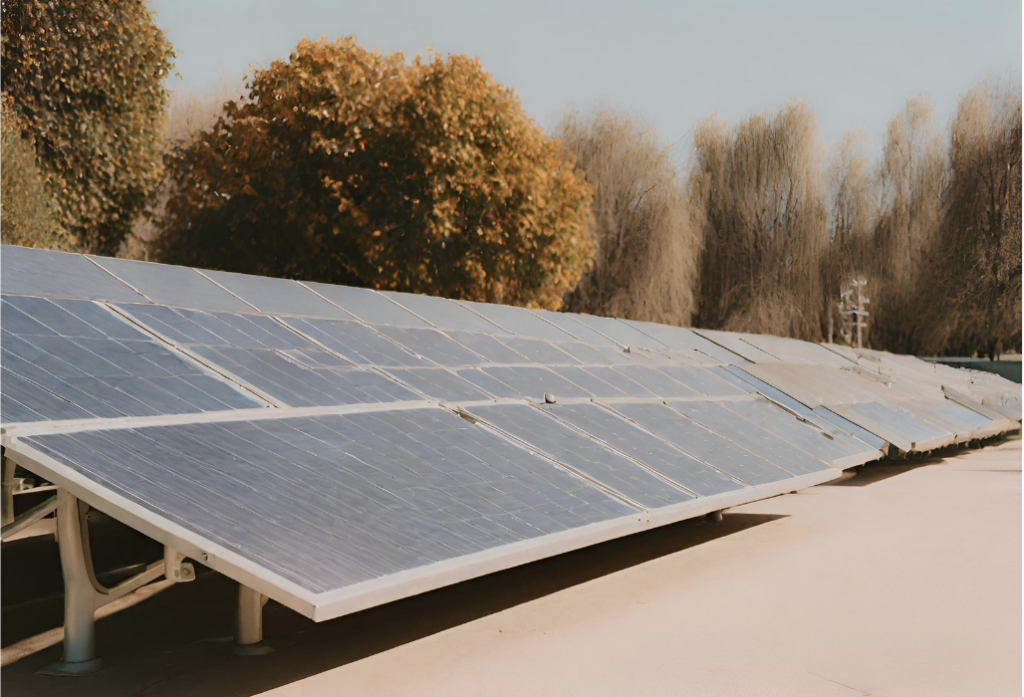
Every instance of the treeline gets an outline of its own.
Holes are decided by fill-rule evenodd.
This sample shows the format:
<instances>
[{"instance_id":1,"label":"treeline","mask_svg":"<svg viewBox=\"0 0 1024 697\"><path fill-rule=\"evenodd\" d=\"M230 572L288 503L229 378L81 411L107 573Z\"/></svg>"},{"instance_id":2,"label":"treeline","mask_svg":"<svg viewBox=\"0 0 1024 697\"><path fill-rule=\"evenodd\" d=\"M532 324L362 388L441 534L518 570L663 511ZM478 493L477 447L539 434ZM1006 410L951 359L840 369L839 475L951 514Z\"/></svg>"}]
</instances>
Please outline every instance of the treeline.
<instances>
[{"instance_id":1,"label":"treeline","mask_svg":"<svg viewBox=\"0 0 1024 697\"><path fill-rule=\"evenodd\" d=\"M143 0L104 0L67 6L3 0L3 241L247 272L724 329L825 340L840 323L836 302L851 279L864 279L871 302L869 345L907 353L994 355L1021 345L1021 86L981 82L962 96L949 129L940 129L928 100L912 99L889 123L880 153L868 153L864 134L853 129L828 153L822 144L812 109L797 101L731 126L714 116L696 126L686 167L641 117L611 109L570 113L547 135L525 114L513 91L495 82L475 60L459 56L415 58L365 51L352 38L301 43L290 56L250 75L244 88L223 87L213 102L180 95L169 102L163 82L174 56Z\"/></svg>"}]
</instances>

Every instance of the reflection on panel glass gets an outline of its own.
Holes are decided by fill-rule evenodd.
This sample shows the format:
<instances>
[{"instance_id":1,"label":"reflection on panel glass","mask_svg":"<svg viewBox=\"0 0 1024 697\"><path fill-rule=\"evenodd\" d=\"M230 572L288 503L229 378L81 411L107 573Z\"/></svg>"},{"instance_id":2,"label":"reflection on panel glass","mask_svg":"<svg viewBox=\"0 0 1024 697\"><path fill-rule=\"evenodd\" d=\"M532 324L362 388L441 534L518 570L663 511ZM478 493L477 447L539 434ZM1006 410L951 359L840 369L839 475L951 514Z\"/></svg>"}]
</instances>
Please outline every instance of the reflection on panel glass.
<instances>
[{"instance_id":1,"label":"reflection on panel glass","mask_svg":"<svg viewBox=\"0 0 1024 697\"><path fill-rule=\"evenodd\" d=\"M2 421L8 422L97 417L146 416L260 407L260 403L210 374L99 305L89 301L5 296L0 317L2 366L11 379L2 386Z\"/></svg>"},{"instance_id":2,"label":"reflection on panel glass","mask_svg":"<svg viewBox=\"0 0 1024 697\"><path fill-rule=\"evenodd\" d=\"M636 510L544 459L440 408L370 413L86 432L30 438L29 443L85 476L164 519L228 549L313 593L318 593L490 549L633 514Z\"/></svg>"}]
</instances>

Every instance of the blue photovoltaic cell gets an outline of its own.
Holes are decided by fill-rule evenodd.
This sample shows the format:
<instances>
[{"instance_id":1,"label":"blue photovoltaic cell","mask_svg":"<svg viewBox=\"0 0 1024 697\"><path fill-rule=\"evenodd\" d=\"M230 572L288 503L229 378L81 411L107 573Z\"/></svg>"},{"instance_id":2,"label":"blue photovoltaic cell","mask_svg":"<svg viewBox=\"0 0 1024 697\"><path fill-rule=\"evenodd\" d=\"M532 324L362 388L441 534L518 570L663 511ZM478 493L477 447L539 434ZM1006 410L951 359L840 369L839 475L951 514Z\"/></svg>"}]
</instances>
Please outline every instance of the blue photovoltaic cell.
<instances>
[{"instance_id":1,"label":"blue photovoltaic cell","mask_svg":"<svg viewBox=\"0 0 1024 697\"><path fill-rule=\"evenodd\" d=\"M239 315L153 306L120 306L123 310L145 326L201 357L221 371L247 383L282 405L298 407L418 400L420 396L375 370L349 367L345 361L312 343L272 318L258 315Z\"/></svg>"},{"instance_id":2,"label":"blue photovoltaic cell","mask_svg":"<svg viewBox=\"0 0 1024 697\"><path fill-rule=\"evenodd\" d=\"M641 466L590 438L575 431L533 406L518 404L506 404L470 408L470 413L591 479L625 496L649 510L689 500L694 496L657 477Z\"/></svg>"},{"instance_id":3,"label":"blue photovoltaic cell","mask_svg":"<svg viewBox=\"0 0 1024 697\"><path fill-rule=\"evenodd\" d=\"M747 485L756 485L790 478L790 474L753 453L686 417L671 407L658 403L616 403L611 406L614 410L689 454Z\"/></svg>"},{"instance_id":4,"label":"blue photovoltaic cell","mask_svg":"<svg viewBox=\"0 0 1024 697\"><path fill-rule=\"evenodd\" d=\"M25 439L32 445L95 482L149 510L152 514L219 544L311 592L318 593L525 540L634 514L636 510L535 455L440 408L171 426L39 436Z\"/></svg>"},{"instance_id":5,"label":"blue photovoltaic cell","mask_svg":"<svg viewBox=\"0 0 1024 697\"><path fill-rule=\"evenodd\" d=\"M301 285L306 286L355 317L369 324L384 324L396 326L429 327L428 323L374 290L312 282L301 282Z\"/></svg>"},{"instance_id":6,"label":"blue photovoltaic cell","mask_svg":"<svg viewBox=\"0 0 1024 697\"><path fill-rule=\"evenodd\" d=\"M390 299L424 319L437 328L444 330L457 330L476 331L488 333L508 333L502 329L458 303L444 298L391 291L378 291L381 295Z\"/></svg>"},{"instance_id":7,"label":"blue photovoltaic cell","mask_svg":"<svg viewBox=\"0 0 1024 697\"><path fill-rule=\"evenodd\" d=\"M388 367L403 367L427 365L426 361L404 349L367 326L355 321L318 319L312 318L281 318L284 323L345 358L355 364Z\"/></svg>"},{"instance_id":8,"label":"blue photovoltaic cell","mask_svg":"<svg viewBox=\"0 0 1024 697\"><path fill-rule=\"evenodd\" d=\"M353 319L350 315L295 281L286 279L257 276L219 271L201 270L203 274L261 312L272 314L347 319Z\"/></svg>"},{"instance_id":9,"label":"blue photovoltaic cell","mask_svg":"<svg viewBox=\"0 0 1024 697\"><path fill-rule=\"evenodd\" d=\"M19 376L4 384L2 420L8 424L26 419L44 420L97 417L147 416L258 407L262 404L198 367L97 304L87 301L4 295L2 309L2 363L7 375Z\"/></svg>"},{"instance_id":10,"label":"blue photovoltaic cell","mask_svg":"<svg viewBox=\"0 0 1024 697\"><path fill-rule=\"evenodd\" d=\"M778 436L749 422L745 422L736 418L736 414L720 404L703 400L698 401L673 401L668 404L688 417L727 438L780 468L795 475L808 474L826 469L830 465L782 439L782 433Z\"/></svg>"},{"instance_id":11,"label":"blue photovoltaic cell","mask_svg":"<svg viewBox=\"0 0 1024 697\"><path fill-rule=\"evenodd\" d=\"M989 418L951 400L946 399L944 402L934 402L933 409L947 416L976 428L988 427L992 425L993 421Z\"/></svg>"},{"instance_id":12,"label":"blue photovoltaic cell","mask_svg":"<svg viewBox=\"0 0 1024 697\"><path fill-rule=\"evenodd\" d=\"M488 400L491 396L464 379L443 368L389 368L387 373L432 399L453 402Z\"/></svg>"},{"instance_id":13,"label":"blue photovoltaic cell","mask_svg":"<svg viewBox=\"0 0 1024 697\"><path fill-rule=\"evenodd\" d=\"M106 257L89 257L92 261L140 292L155 303L201 309L232 312L253 312L252 308L193 269L185 267Z\"/></svg>"},{"instance_id":14,"label":"blue photovoltaic cell","mask_svg":"<svg viewBox=\"0 0 1024 697\"><path fill-rule=\"evenodd\" d=\"M5 294L12 294L132 302L146 302L145 298L81 255L43 250L11 245L0 245L0 289Z\"/></svg>"},{"instance_id":15,"label":"blue photovoltaic cell","mask_svg":"<svg viewBox=\"0 0 1024 697\"><path fill-rule=\"evenodd\" d=\"M443 333L434 329L382 326L375 328L382 334L411 351L441 366L452 367L481 364L487 362L484 358L471 351Z\"/></svg>"},{"instance_id":16,"label":"blue photovoltaic cell","mask_svg":"<svg viewBox=\"0 0 1024 697\"><path fill-rule=\"evenodd\" d=\"M583 431L644 464L654 471L700 496L708 496L739 489L742 485L713 468L699 461L610 411L594 404L566 404L562 405L545 405L545 409L579 430Z\"/></svg>"}]
</instances>

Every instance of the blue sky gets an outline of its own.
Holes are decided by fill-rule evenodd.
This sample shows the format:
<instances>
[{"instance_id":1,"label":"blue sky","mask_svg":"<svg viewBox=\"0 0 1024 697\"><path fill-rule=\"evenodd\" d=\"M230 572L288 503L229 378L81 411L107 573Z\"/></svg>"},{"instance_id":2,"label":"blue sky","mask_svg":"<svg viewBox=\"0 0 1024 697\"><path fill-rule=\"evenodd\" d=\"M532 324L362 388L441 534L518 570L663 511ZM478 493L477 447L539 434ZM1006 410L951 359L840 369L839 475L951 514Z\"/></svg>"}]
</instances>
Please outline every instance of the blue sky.
<instances>
[{"instance_id":1,"label":"blue sky","mask_svg":"<svg viewBox=\"0 0 1024 697\"><path fill-rule=\"evenodd\" d=\"M676 151L685 156L693 126L708 113L720 112L731 124L751 113L774 107L793 97L806 100L817 113L823 140L834 141L854 123L864 127L875 150L880 147L886 122L910 96L929 94L937 107L939 125L944 126L954 113L957 96L986 74L1019 82L1022 50L1022 6L1020 0L811 2L802 0L693 2L615 1L570 2L525 0L517 3L463 2L454 0L329 2L322 0L152 0L152 6L179 54L172 89L184 87L200 94L216 85L221 71L235 77L288 54L302 37L355 35L363 46L416 54L428 44L440 52L476 55L499 81L516 89L528 113L547 129L571 106L586 108L599 103L638 112L656 126L663 141L678 144Z\"/></svg>"}]
</instances>

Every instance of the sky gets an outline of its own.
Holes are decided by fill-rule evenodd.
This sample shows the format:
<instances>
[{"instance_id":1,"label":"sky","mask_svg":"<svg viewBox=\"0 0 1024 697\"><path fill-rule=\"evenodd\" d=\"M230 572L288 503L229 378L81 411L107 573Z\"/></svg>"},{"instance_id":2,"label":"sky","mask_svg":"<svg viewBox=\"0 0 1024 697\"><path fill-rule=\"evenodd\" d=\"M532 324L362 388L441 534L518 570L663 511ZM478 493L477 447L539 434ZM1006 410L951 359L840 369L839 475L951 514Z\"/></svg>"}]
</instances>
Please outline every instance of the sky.
<instances>
[{"instance_id":1,"label":"sky","mask_svg":"<svg viewBox=\"0 0 1024 697\"><path fill-rule=\"evenodd\" d=\"M405 0L276 0L151 0L158 24L165 28L178 54L171 89L188 89L199 94L215 89L222 73L237 79L288 54L301 39L353 35L363 47L418 54L428 45L440 53L475 55L499 82L516 90L526 110L544 129L551 129L567 109L605 105L637 113L647 119L681 158L688 152L693 127L705 116L718 112L732 125L753 113L777 107L791 98L804 99L816 112L823 142L834 143L855 123L864 129L875 152L880 149L887 121L913 96L928 94L936 106L938 126L944 127L954 115L958 96L986 75L1020 83L1022 48L1022 3L1018 0L854 0L706 1L701 2L521 0L515 3Z\"/></svg>"}]
</instances>

